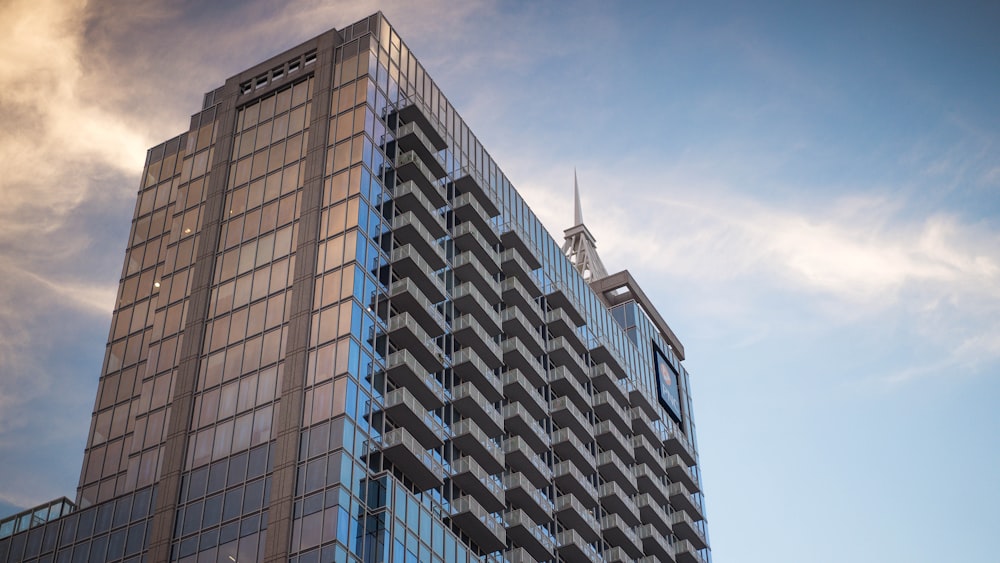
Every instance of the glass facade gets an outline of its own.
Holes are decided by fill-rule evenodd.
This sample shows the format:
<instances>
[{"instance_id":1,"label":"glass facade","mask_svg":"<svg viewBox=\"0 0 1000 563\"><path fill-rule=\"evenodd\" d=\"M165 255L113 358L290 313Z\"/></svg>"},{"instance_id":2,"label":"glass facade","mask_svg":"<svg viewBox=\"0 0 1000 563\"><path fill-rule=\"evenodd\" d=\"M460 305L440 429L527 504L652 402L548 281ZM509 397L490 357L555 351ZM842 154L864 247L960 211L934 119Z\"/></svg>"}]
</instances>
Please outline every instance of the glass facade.
<instances>
[{"instance_id":1,"label":"glass facade","mask_svg":"<svg viewBox=\"0 0 1000 563\"><path fill-rule=\"evenodd\" d=\"M209 94L187 133L150 150L139 194L77 497L80 510L0 540L2 561L396 561L709 561L687 371L634 300L611 307L585 282L384 17L378 13L341 30L329 32L240 74ZM672 422L657 401L652 347L662 350L679 377L683 423Z\"/></svg>"}]
</instances>

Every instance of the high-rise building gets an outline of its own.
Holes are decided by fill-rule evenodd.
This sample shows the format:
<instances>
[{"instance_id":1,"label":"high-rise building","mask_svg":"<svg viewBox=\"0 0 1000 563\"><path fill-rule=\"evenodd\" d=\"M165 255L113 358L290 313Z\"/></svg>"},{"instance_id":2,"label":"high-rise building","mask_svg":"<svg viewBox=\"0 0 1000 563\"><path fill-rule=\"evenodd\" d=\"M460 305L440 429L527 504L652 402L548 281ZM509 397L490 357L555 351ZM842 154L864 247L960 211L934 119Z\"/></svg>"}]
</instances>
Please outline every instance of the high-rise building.
<instances>
[{"instance_id":1,"label":"high-rise building","mask_svg":"<svg viewBox=\"0 0 1000 563\"><path fill-rule=\"evenodd\" d=\"M709 561L689 380L682 345L628 271L607 275L576 199L576 225L566 231L564 248L551 237L385 18L379 13L339 30L332 30L230 78L206 96L188 131L149 150L137 201L75 503L60 499L0 523L0 561L364 562L547 561Z\"/></svg>"}]
</instances>

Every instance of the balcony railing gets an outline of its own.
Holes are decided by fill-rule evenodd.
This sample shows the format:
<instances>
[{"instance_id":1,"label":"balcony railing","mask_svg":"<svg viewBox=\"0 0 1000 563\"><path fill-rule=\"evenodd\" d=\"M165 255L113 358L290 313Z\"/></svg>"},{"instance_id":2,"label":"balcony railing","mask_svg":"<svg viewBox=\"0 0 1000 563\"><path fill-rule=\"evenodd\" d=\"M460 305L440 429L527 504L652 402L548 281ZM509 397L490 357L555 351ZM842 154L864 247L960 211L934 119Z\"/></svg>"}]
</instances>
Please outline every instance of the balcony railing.
<instances>
[{"instance_id":1,"label":"balcony railing","mask_svg":"<svg viewBox=\"0 0 1000 563\"><path fill-rule=\"evenodd\" d=\"M445 471L443 465L432 455L404 428L398 428L382 435L382 452L414 485L420 491L427 490L441 485Z\"/></svg>"}]
</instances>

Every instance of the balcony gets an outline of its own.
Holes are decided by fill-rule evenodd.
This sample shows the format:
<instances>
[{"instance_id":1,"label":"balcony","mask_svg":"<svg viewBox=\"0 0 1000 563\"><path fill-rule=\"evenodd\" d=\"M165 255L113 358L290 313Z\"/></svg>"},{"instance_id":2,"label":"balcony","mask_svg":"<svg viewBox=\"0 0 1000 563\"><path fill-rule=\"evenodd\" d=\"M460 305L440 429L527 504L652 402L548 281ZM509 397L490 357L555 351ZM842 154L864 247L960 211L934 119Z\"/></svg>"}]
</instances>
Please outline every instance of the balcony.
<instances>
[{"instance_id":1,"label":"balcony","mask_svg":"<svg viewBox=\"0 0 1000 563\"><path fill-rule=\"evenodd\" d=\"M503 363L502 353L493 336L487 333L472 315L463 315L453 321L452 327L455 340L465 348L472 348L491 370L501 367Z\"/></svg>"},{"instance_id":2,"label":"balcony","mask_svg":"<svg viewBox=\"0 0 1000 563\"><path fill-rule=\"evenodd\" d=\"M520 233L508 226L501 231L501 241L505 249L516 249L530 269L534 270L540 268L541 264L531 247L522 239Z\"/></svg>"},{"instance_id":3,"label":"balcony","mask_svg":"<svg viewBox=\"0 0 1000 563\"><path fill-rule=\"evenodd\" d=\"M499 314L489 302L482 295L470 281L456 286L452 293L452 299L456 308L462 313L473 315L488 332L493 334L501 332L501 323Z\"/></svg>"},{"instance_id":4,"label":"balcony","mask_svg":"<svg viewBox=\"0 0 1000 563\"><path fill-rule=\"evenodd\" d=\"M422 160L434 178L444 177L446 172L441 162L437 159L436 154L439 150L434 145L416 122L410 122L401 126L396 134L396 142L401 152L415 152Z\"/></svg>"},{"instance_id":5,"label":"balcony","mask_svg":"<svg viewBox=\"0 0 1000 563\"><path fill-rule=\"evenodd\" d=\"M563 527L575 529L587 543L592 543L600 539L600 525L592 513L580 503L574 495L561 495L556 498L554 513Z\"/></svg>"},{"instance_id":6,"label":"balcony","mask_svg":"<svg viewBox=\"0 0 1000 563\"><path fill-rule=\"evenodd\" d=\"M472 282L489 304L495 305L501 302L501 293L500 284L486 270L472 251L465 251L456 255L452 262L453 270L457 277L463 282ZM461 283L456 280L456 284Z\"/></svg>"},{"instance_id":7,"label":"balcony","mask_svg":"<svg viewBox=\"0 0 1000 563\"><path fill-rule=\"evenodd\" d=\"M437 129L434 123L430 121L422 108L416 103L411 102L392 113L390 117L398 117L401 122L406 123L414 123L418 124L425 137L431 144L434 149L441 150L447 148L447 144Z\"/></svg>"},{"instance_id":8,"label":"balcony","mask_svg":"<svg viewBox=\"0 0 1000 563\"><path fill-rule=\"evenodd\" d=\"M600 525L601 525L602 534L611 545L623 548L634 560L642 555L642 550L641 543L631 525L616 514L611 514L602 518Z\"/></svg>"},{"instance_id":9,"label":"balcony","mask_svg":"<svg viewBox=\"0 0 1000 563\"><path fill-rule=\"evenodd\" d=\"M507 433L525 439L535 452L544 452L550 448L550 439L548 434L523 406L518 403L510 403L502 407L501 412L504 419L504 426Z\"/></svg>"},{"instance_id":10,"label":"balcony","mask_svg":"<svg viewBox=\"0 0 1000 563\"><path fill-rule=\"evenodd\" d=\"M653 424L650 420L646 412L640 407L637 406L632 408L628 411L632 424L633 433L645 435L649 441L655 441L659 439L659 435Z\"/></svg>"},{"instance_id":11,"label":"balcony","mask_svg":"<svg viewBox=\"0 0 1000 563\"><path fill-rule=\"evenodd\" d=\"M668 455L677 455L689 466L695 465L696 459L692 448L689 444L687 437L672 421L668 421L667 427L663 434L662 441L664 449Z\"/></svg>"},{"instance_id":12,"label":"balcony","mask_svg":"<svg viewBox=\"0 0 1000 563\"><path fill-rule=\"evenodd\" d=\"M667 489L670 503L676 510L683 510L695 521L703 520L704 516L698 503L691 492L682 483L671 483Z\"/></svg>"},{"instance_id":13,"label":"balcony","mask_svg":"<svg viewBox=\"0 0 1000 563\"><path fill-rule=\"evenodd\" d=\"M515 369L503 372L500 379L503 386L503 393L510 401L519 403L526 408L533 419L537 420L547 415L547 403L537 390L519 370Z\"/></svg>"},{"instance_id":14,"label":"balcony","mask_svg":"<svg viewBox=\"0 0 1000 563\"><path fill-rule=\"evenodd\" d=\"M565 312L561 309L555 309L546 312L546 324L550 332L557 337L564 337L576 352L581 355L587 353L587 348L577 332L575 324Z\"/></svg>"},{"instance_id":15,"label":"balcony","mask_svg":"<svg viewBox=\"0 0 1000 563\"><path fill-rule=\"evenodd\" d=\"M654 527L648 524L639 527L637 531L637 536L641 540L643 547L643 553L656 557L657 561L663 562L676 563L672 547L661 533Z\"/></svg>"},{"instance_id":16,"label":"balcony","mask_svg":"<svg viewBox=\"0 0 1000 563\"><path fill-rule=\"evenodd\" d=\"M636 526L640 523L639 512L628 491L616 482L608 482L601 485L598 489L600 503L608 513L614 513L621 517L626 523L632 526Z\"/></svg>"},{"instance_id":17,"label":"balcony","mask_svg":"<svg viewBox=\"0 0 1000 563\"><path fill-rule=\"evenodd\" d=\"M452 404L462 417L474 419L486 435L490 437L496 437L503 433L503 422L499 413L473 383L467 382L452 388Z\"/></svg>"},{"instance_id":18,"label":"balcony","mask_svg":"<svg viewBox=\"0 0 1000 563\"><path fill-rule=\"evenodd\" d=\"M499 254L473 223L466 222L457 225L454 229L452 238L458 251L469 251L476 255L487 272L492 276L499 274L501 270L499 262Z\"/></svg>"},{"instance_id":19,"label":"balcony","mask_svg":"<svg viewBox=\"0 0 1000 563\"><path fill-rule=\"evenodd\" d=\"M559 397L551 401L550 406L551 419L562 428L569 428L574 431L581 440L589 441L593 433L593 425L589 422L584 414L566 397Z\"/></svg>"},{"instance_id":20,"label":"balcony","mask_svg":"<svg viewBox=\"0 0 1000 563\"><path fill-rule=\"evenodd\" d=\"M570 318L578 326L585 324L585 319L581 311L577 306L575 297L560 283L554 283L550 289L550 292L546 294L546 302L553 308L562 308Z\"/></svg>"},{"instance_id":21,"label":"balcony","mask_svg":"<svg viewBox=\"0 0 1000 563\"><path fill-rule=\"evenodd\" d=\"M431 449L441 445L447 436L447 432L443 424L432 414L428 412L406 388L398 388L386 394L383 401L383 407L373 414L386 416L398 427L405 427L413 437L417 439L425 449Z\"/></svg>"},{"instance_id":22,"label":"balcony","mask_svg":"<svg viewBox=\"0 0 1000 563\"><path fill-rule=\"evenodd\" d=\"M644 523L653 525L665 536L669 536L672 532L670 525L670 520L664 508L657 502L653 496L648 493L635 496L635 504Z\"/></svg>"},{"instance_id":23,"label":"balcony","mask_svg":"<svg viewBox=\"0 0 1000 563\"><path fill-rule=\"evenodd\" d=\"M466 456L452 462L451 467L452 471L451 476L452 481L467 494L473 495L486 510L494 512L502 509L506 503L506 496L502 485L496 476L488 474L472 457Z\"/></svg>"},{"instance_id":24,"label":"balcony","mask_svg":"<svg viewBox=\"0 0 1000 563\"><path fill-rule=\"evenodd\" d=\"M397 349L409 350L419 363L428 368L432 373L443 369L444 354L430 336L421 327L412 316L405 312L393 316L388 322L388 336Z\"/></svg>"},{"instance_id":25,"label":"balcony","mask_svg":"<svg viewBox=\"0 0 1000 563\"><path fill-rule=\"evenodd\" d=\"M500 283L503 299L508 307L514 306L519 307L533 327L543 323L542 315L537 303L534 299L517 278L506 278Z\"/></svg>"},{"instance_id":26,"label":"balcony","mask_svg":"<svg viewBox=\"0 0 1000 563\"><path fill-rule=\"evenodd\" d=\"M707 540L702 529L702 525L697 524L686 512L678 511L670 515L671 526L674 534L680 539L689 541L696 551L708 547Z\"/></svg>"},{"instance_id":27,"label":"balcony","mask_svg":"<svg viewBox=\"0 0 1000 563\"><path fill-rule=\"evenodd\" d=\"M428 196L434 192L442 191L443 189L434 173L414 150L398 154L395 163L396 171L396 175L400 182L405 182L412 181Z\"/></svg>"},{"instance_id":28,"label":"balcony","mask_svg":"<svg viewBox=\"0 0 1000 563\"><path fill-rule=\"evenodd\" d=\"M464 381L472 382L488 401L492 403L501 400L503 396L499 379L493 374L493 369L484 362L475 352L472 348L464 348L454 353L452 361L452 369L454 374L460 377Z\"/></svg>"},{"instance_id":29,"label":"balcony","mask_svg":"<svg viewBox=\"0 0 1000 563\"><path fill-rule=\"evenodd\" d=\"M445 297L446 291L443 283L436 273L411 244L407 244L393 250L391 256L392 271L400 278L408 278L415 282L429 300L434 303L442 301Z\"/></svg>"},{"instance_id":30,"label":"balcony","mask_svg":"<svg viewBox=\"0 0 1000 563\"><path fill-rule=\"evenodd\" d=\"M706 559L701 555L693 544L687 540L682 540L677 542L672 546L674 550L676 558L676 563L706 563Z\"/></svg>"},{"instance_id":31,"label":"balcony","mask_svg":"<svg viewBox=\"0 0 1000 563\"><path fill-rule=\"evenodd\" d=\"M598 504L598 498L596 489L587 477L585 477L573 463L569 461L562 461L554 466L552 472L553 476L553 480L562 492L575 495L585 507L592 508Z\"/></svg>"},{"instance_id":32,"label":"balcony","mask_svg":"<svg viewBox=\"0 0 1000 563\"><path fill-rule=\"evenodd\" d=\"M544 350L540 336L537 331L520 311L519 309L513 308L506 308L501 313L501 319L503 331L506 336L514 336L519 338L533 356L540 356Z\"/></svg>"},{"instance_id":33,"label":"balcony","mask_svg":"<svg viewBox=\"0 0 1000 563\"><path fill-rule=\"evenodd\" d=\"M698 493L700 490L698 482L694 474L684 461L678 455L670 456L665 459L665 464L667 475L672 482L678 482L683 483L690 491Z\"/></svg>"},{"instance_id":34,"label":"balcony","mask_svg":"<svg viewBox=\"0 0 1000 563\"><path fill-rule=\"evenodd\" d=\"M558 366L565 366L576 376L581 383L589 380L589 368L581 357L574 351L564 337L558 337L550 340L547 344L547 349L550 359Z\"/></svg>"},{"instance_id":35,"label":"balcony","mask_svg":"<svg viewBox=\"0 0 1000 563\"><path fill-rule=\"evenodd\" d=\"M395 187L393 191L393 200L397 209L403 213L411 212L418 216L431 234L436 238L443 236L448 233L441 217L436 210L444 205L445 201L440 192L436 190L429 195L424 193L418 185L413 182L405 182Z\"/></svg>"},{"instance_id":36,"label":"balcony","mask_svg":"<svg viewBox=\"0 0 1000 563\"><path fill-rule=\"evenodd\" d=\"M634 466L634 472L638 489L653 496L656 502L662 505L667 504L668 498L666 485L656 473L650 468L644 464Z\"/></svg>"},{"instance_id":37,"label":"balcony","mask_svg":"<svg viewBox=\"0 0 1000 563\"><path fill-rule=\"evenodd\" d=\"M647 416L648 420L653 421L659 420L660 414L658 404L654 405L650 398L655 396L655 392L651 390L637 388L632 380L627 379L622 382L624 387L628 392L629 402L631 405L640 407Z\"/></svg>"},{"instance_id":38,"label":"balcony","mask_svg":"<svg viewBox=\"0 0 1000 563\"><path fill-rule=\"evenodd\" d=\"M466 193L455 198L452 203L452 209L457 220L463 223L471 223L476 228L488 247L493 248L500 243L500 239L495 227L487 212L472 194Z\"/></svg>"},{"instance_id":39,"label":"balcony","mask_svg":"<svg viewBox=\"0 0 1000 563\"><path fill-rule=\"evenodd\" d=\"M494 217L500 214L498 209L489 194L484 190L482 178L474 168L468 167L463 169L456 174L457 178L454 184L460 194L470 193L475 196L486 212L488 216Z\"/></svg>"},{"instance_id":40,"label":"balcony","mask_svg":"<svg viewBox=\"0 0 1000 563\"><path fill-rule=\"evenodd\" d=\"M396 281L391 284L388 294L392 304L398 311L409 313L425 331L431 337L438 337L445 333L445 321L437 309L423 293L413 280L405 278Z\"/></svg>"},{"instance_id":41,"label":"balcony","mask_svg":"<svg viewBox=\"0 0 1000 563\"><path fill-rule=\"evenodd\" d=\"M533 269L528 264L521 256L517 250L512 247L502 251L500 255L501 267L505 277L510 278L517 278L529 294L534 298L540 297L543 291L537 286L538 282L533 273Z\"/></svg>"},{"instance_id":42,"label":"balcony","mask_svg":"<svg viewBox=\"0 0 1000 563\"><path fill-rule=\"evenodd\" d=\"M588 544L580 535L577 531L570 529L559 533L556 538L557 550L562 561L570 561L574 562L583 561L600 561L600 556L594 547Z\"/></svg>"},{"instance_id":43,"label":"balcony","mask_svg":"<svg viewBox=\"0 0 1000 563\"><path fill-rule=\"evenodd\" d=\"M544 369L538 361L522 343L517 338L509 338L501 342L501 348L503 355L504 364L511 370L518 370L535 388L543 386L546 382L544 378Z\"/></svg>"},{"instance_id":44,"label":"balcony","mask_svg":"<svg viewBox=\"0 0 1000 563\"><path fill-rule=\"evenodd\" d=\"M637 462L646 464L652 468L656 469L662 466L662 458L659 452L647 438L643 435L639 434L630 438L635 456Z\"/></svg>"},{"instance_id":45,"label":"balcony","mask_svg":"<svg viewBox=\"0 0 1000 563\"><path fill-rule=\"evenodd\" d=\"M392 218L392 227L395 240L401 244L409 244L413 245L433 271L445 267L446 260L444 251L417 216L410 212Z\"/></svg>"},{"instance_id":46,"label":"balcony","mask_svg":"<svg viewBox=\"0 0 1000 563\"><path fill-rule=\"evenodd\" d=\"M572 401L580 410L587 411L591 410L591 398L590 393L569 370L564 366L559 366L549 371L549 382L551 390L557 395L566 397Z\"/></svg>"},{"instance_id":47,"label":"balcony","mask_svg":"<svg viewBox=\"0 0 1000 563\"><path fill-rule=\"evenodd\" d=\"M603 451L598 454L596 459L599 473L608 482L616 483L630 495L636 492L633 473L632 469L623 463L621 459L612 451Z\"/></svg>"},{"instance_id":48,"label":"balcony","mask_svg":"<svg viewBox=\"0 0 1000 563\"><path fill-rule=\"evenodd\" d=\"M450 518L453 523L460 528L485 552L491 552L504 548L506 544L506 532L502 521L496 516L489 513L471 496L464 496L452 501Z\"/></svg>"},{"instance_id":49,"label":"balcony","mask_svg":"<svg viewBox=\"0 0 1000 563\"><path fill-rule=\"evenodd\" d=\"M590 368L590 377L592 385L597 392L607 392L613 396L621 406L628 404L628 398L625 390L620 383L616 374L615 375L607 365L602 363L595 365Z\"/></svg>"},{"instance_id":50,"label":"balcony","mask_svg":"<svg viewBox=\"0 0 1000 563\"><path fill-rule=\"evenodd\" d=\"M593 408L595 413L600 419L612 422L623 434L628 434L632 432L631 420L626 414L624 410L610 393L604 391L597 394L593 400Z\"/></svg>"},{"instance_id":51,"label":"balcony","mask_svg":"<svg viewBox=\"0 0 1000 563\"><path fill-rule=\"evenodd\" d=\"M584 445L569 428L562 428L551 433L552 449L562 460L572 460L582 472L589 474L596 471L596 461L588 446Z\"/></svg>"},{"instance_id":52,"label":"balcony","mask_svg":"<svg viewBox=\"0 0 1000 563\"><path fill-rule=\"evenodd\" d=\"M624 463L629 464L633 463L634 459L631 444L628 438L622 434L614 424L609 421L603 421L594 426L594 436L598 444L602 449L615 452L621 458Z\"/></svg>"},{"instance_id":53,"label":"balcony","mask_svg":"<svg viewBox=\"0 0 1000 563\"><path fill-rule=\"evenodd\" d=\"M513 436L503 441L503 450L505 457L505 461L509 467L522 474L537 487L544 487L551 478L551 471L542 458L536 453L522 436Z\"/></svg>"},{"instance_id":54,"label":"balcony","mask_svg":"<svg viewBox=\"0 0 1000 563\"><path fill-rule=\"evenodd\" d=\"M511 563L539 563L539 560L534 557L523 547L517 547L503 552L504 561ZM550 558L547 558L542 561L546 561Z\"/></svg>"},{"instance_id":55,"label":"balcony","mask_svg":"<svg viewBox=\"0 0 1000 563\"><path fill-rule=\"evenodd\" d=\"M446 393L444 387L431 375L426 367L420 364L409 350L403 349L389 355L386 360L386 376L398 387L405 388L428 409L435 409L443 405L446 400Z\"/></svg>"},{"instance_id":56,"label":"balcony","mask_svg":"<svg viewBox=\"0 0 1000 563\"><path fill-rule=\"evenodd\" d=\"M554 507L552 502L523 474L518 472L503 476L503 483L506 493L506 500L513 506L526 512L535 522L544 523L551 521Z\"/></svg>"},{"instance_id":57,"label":"balcony","mask_svg":"<svg viewBox=\"0 0 1000 563\"><path fill-rule=\"evenodd\" d=\"M423 491L443 485L442 477L445 473L443 465L421 446L419 442L404 428L397 428L383 435L382 440L382 451L384 456L412 482L417 490Z\"/></svg>"},{"instance_id":58,"label":"balcony","mask_svg":"<svg viewBox=\"0 0 1000 563\"><path fill-rule=\"evenodd\" d=\"M463 419L452 425L452 443L466 455L471 455L488 474L500 473L504 467L504 455L499 446L483 432L472 419Z\"/></svg>"},{"instance_id":59,"label":"balcony","mask_svg":"<svg viewBox=\"0 0 1000 563\"><path fill-rule=\"evenodd\" d=\"M553 539L546 530L539 526L522 510L514 510L504 514L508 535L513 542L527 550L534 560L545 561L553 558L555 543Z\"/></svg>"},{"instance_id":60,"label":"balcony","mask_svg":"<svg viewBox=\"0 0 1000 563\"><path fill-rule=\"evenodd\" d=\"M627 376L624 362L616 349L611 346L603 337L598 337L596 341L596 346L591 349L590 353L595 363L606 363L612 371L622 378Z\"/></svg>"}]
</instances>

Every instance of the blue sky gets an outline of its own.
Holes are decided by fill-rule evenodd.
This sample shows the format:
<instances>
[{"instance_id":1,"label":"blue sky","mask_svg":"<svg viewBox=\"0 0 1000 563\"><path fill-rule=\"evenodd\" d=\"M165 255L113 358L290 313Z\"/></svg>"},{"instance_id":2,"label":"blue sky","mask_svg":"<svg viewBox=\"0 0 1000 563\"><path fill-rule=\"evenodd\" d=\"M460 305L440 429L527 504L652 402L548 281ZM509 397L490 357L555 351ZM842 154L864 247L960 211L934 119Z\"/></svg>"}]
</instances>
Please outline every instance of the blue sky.
<instances>
[{"instance_id":1,"label":"blue sky","mask_svg":"<svg viewBox=\"0 0 1000 563\"><path fill-rule=\"evenodd\" d=\"M986 2L745 3L617 2L353 2L294 0L279 11L269 3L43 2L12 1L0 8L0 162L0 491L0 514L62 495L73 496L144 150L186 129L188 117L221 79L327 29L382 9L542 220L555 235L571 224L573 168L579 172L585 218L608 270L630 269L684 343L692 375L714 560L746 562L996 561L1000 497L1000 127L1000 5Z\"/></svg>"}]
</instances>

